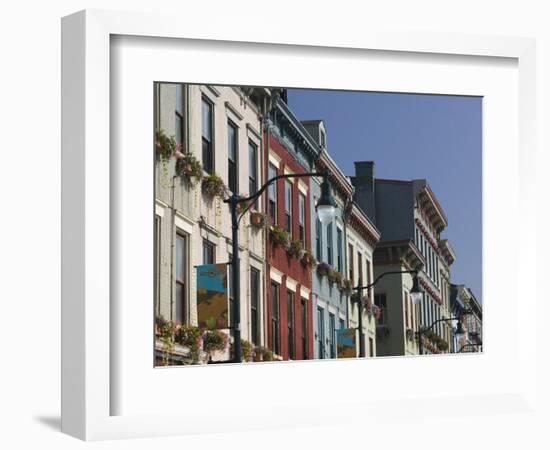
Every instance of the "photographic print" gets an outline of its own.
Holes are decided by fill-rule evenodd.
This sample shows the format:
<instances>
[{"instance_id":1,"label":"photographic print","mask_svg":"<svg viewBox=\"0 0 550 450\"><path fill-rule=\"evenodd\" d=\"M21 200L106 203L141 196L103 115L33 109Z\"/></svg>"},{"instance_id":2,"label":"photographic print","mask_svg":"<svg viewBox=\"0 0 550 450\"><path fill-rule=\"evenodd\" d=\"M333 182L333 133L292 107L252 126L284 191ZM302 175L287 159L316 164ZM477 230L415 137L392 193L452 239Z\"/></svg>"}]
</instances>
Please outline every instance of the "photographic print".
<instances>
[{"instance_id":1,"label":"photographic print","mask_svg":"<svg viewBox=\"0 0 550 450\"><path fill-rule=\"evenodd\" d=\"M155 366L174 366L447 354L482 351L481 162L482 99L478 97L433 95L157 82L154 86L154 136L151 168L154 172L154 291L150 302L155 312L154 334Z\"/></svg>"}]
</instances>

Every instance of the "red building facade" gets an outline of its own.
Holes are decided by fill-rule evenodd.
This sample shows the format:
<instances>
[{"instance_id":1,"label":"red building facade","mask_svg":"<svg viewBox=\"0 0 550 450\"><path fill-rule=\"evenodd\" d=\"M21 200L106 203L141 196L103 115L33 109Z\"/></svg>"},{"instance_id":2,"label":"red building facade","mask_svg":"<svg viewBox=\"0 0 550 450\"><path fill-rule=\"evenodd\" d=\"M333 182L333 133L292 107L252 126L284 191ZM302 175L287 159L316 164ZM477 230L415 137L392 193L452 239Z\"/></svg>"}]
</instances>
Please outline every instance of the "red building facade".
<instances>
[{"instance_id":1,"label":"red building facade","mask_svg":"<svg viewBox=\"0 0 550 450\"><path fill-rule=\"evenodd\" d=\"M310 179L306 177L282 179L273 184L265 198L269 224L266 243L266 253L267 257L265 309L266 315L267 345L276 356L284 360L313 359L313 314L311 293L312 289L312 268L303 256L305 252L311 252L311 229L312 217L310 193ZM270 122L264 137L267 144L265 154L265 166L266 180L276 175L295 174L314 171L313 160L320 151L309 135L288 109L285 103L279 100L272 111Z\"/></svg>"}]
</instances>

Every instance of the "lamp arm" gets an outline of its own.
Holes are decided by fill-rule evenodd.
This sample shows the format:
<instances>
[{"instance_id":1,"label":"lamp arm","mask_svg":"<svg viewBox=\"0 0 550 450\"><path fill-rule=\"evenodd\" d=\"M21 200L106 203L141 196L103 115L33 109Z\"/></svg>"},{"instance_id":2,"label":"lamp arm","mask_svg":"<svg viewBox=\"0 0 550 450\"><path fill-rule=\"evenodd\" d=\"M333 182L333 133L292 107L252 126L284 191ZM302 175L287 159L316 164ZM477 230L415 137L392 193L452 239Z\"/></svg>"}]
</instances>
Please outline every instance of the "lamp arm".
<instances>
[{"instance_id":1,"label":"lamp arm","mask_svg":"<svg viewBox=\"0 0 550 450\"><path fill-rule=\"evenodd\" d=\"M367 290L374 286L380 279L387 275L396 274L400 274L409 273L416 274L419 272L416 270L408 270L406 271L392 271L383 273L376 278L373 282L367 285L363 286L358 286L353 289L356 290L365 289Z\"/></svg>"},{"instance_id":2,"label":"lamp arm","mask_svg":"<svg viewBox=\"0 0 550 450\"><path fill-rule=\"evenodd\" d=\"M426 327L419 329L416 333L419 335L425 334L428 331L432 329L437 323L450 321L459 320L460 320L460 317L453 317L449 318L442 318L435 321L428 327Z\"/></svg>"},{"instance_id":3,"label":"lamp arm","mask_svg":"<svg viewBox=\"0 0 550 450\"><path fill-rule=\"evenodd\" d=\"M238 223L243 216L250 208L254 200L258 199L265 190L274 182L280 179L294 178L319 176L328 177L328 172L305 172L307 173L292 174L288 174L278 175L270 179L257 191L253 194L247 197L238 197L235 193L230 197L223 200L224 203L231 203L235 205L246 202L251 202L239 216Z\"/></svg>"}]
</instances>

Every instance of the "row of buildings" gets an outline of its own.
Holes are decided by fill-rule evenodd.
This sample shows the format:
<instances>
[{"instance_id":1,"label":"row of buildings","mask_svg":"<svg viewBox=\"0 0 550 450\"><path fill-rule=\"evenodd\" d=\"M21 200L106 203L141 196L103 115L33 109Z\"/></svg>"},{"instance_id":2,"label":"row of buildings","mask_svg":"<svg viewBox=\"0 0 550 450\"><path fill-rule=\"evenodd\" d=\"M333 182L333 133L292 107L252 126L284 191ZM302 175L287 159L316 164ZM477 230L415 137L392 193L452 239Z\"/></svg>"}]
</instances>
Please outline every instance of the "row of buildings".
<instances>
[{"instance_id":1,"label":"row of buildings","mask_svg":"<svg viewBox=\"0 0 550 450\"><path fill-rule=\"evenodd\" d=\"M479 351L481 342L481 307L468 287L451 283L450 268L456 258L450 243L440 236L449 223L441 205L425 180L402 181L376 178L374 162L356 162L354 176L345 176L330 156L325 124L321 120L299 121L288 106L285 89L275 89L164 83L155 83L155 315L158 321L194 326L198 325L196 267L203 264L226 263L231 259L231 226L228 206L222 198L233 193L248 197L275 175L309 172L328 172L337 206L333 221L322 225L315 212L321 184L321 177L286 178L273 183L261 197L244 211L239 230L241 337L254 348L269 352L272 359L289 360L337 358L338 330L357 329L359 322L357 302L352 298L354 286L369 283L387 271L418 270L424 298L417 306L411 300L412 275L406 273L385 277L371 290L365 293L361 334L355 335L356 346L361 335L366 356L413 355L419 352L415 331L440 319L477 307L478 315L464 326L476 326L477 340L466 334L465 341L455 342L452 322L440 322L423 338L425 353ZM157 325L156 353L158 363L189 362L186 345L170 345L161 339ZM172 136L176 154L164 151L161 144ZM233 307L232 288L229 281L229 324ZM229 350L222 354L218 359L228 358Z\"/></svg>"}]
</instances>

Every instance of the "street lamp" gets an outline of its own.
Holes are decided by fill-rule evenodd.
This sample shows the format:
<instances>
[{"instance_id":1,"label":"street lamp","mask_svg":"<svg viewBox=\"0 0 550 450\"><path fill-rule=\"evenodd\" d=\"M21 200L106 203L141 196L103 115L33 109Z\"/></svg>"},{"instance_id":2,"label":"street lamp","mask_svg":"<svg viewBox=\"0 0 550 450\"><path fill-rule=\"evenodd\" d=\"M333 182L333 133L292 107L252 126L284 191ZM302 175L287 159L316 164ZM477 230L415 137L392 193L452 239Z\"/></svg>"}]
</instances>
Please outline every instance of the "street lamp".
<instances>
[{"instance_id":1,"label":"street lamp","mask_svg":"<svg viewBox=\"0 0 550 450\"><path fill-rule=\"evenodd\" d=\"M432 329L437 324L441 322L450 322L457 321L456 329L454 332L454 336L459 340L463 338L465 334L461 320L462 316L468 314L472 314L469 311L465 311L458 317L443 318L436 320L428 327L420 328L416 333L419 343L419 354L422 355L423 353L423 343L422 336Z\"/></svg>"},{"instance_id":2,"label":"street lamp","mask_svg":"<svg viewBox=\"0 0 550 450\"><path fill-rule=\"evenodd\" d=\"M412 288L410 292L410 296L411 300L414 305L418 305L421 302L422 298L422 292L420 286L419 280L417 275L416 274L413 278L413 284Z\"/></svg>"},{"instance_id":3,"label":"street lamp","mask_svg":"<svg viewBox=\"0 0 550 450\"><path fill-rule=\"evenodd\" d=\"M363 290L367 289L367 295L369 295L369 290L376 285L379 280L385 276L396 274L403 274L408 273L413 274L413 285L410 292L411 298L415 304L419 302L422 295L418 279L418 272L415 270L406 270L404 271L393 271L382 273L370 284L362 286L362 277L359 278L359 285L352 289L358 292L357 293L356 300L351 301L358 304L358 311L359 319L358 317L359 340L359 357L365 357L365 346L363 332Z\"/></svg>"},{"instance_id":4,"label":"street lamp","mask_svg":"<svg viewBox=\"0 0 550 450\"><path fill-rule=\"evenodd\" d=\"M316 208L319 219L322 223L327 223L331 221L334 216L336 203L332 195L328 172L309 172L307 173L278 175L270 179L256 192L247 197L242 197L234 193L229 197L223 200L223 202L229 204L230 208L232 228L232 253L230 263L232 267L232 278L231 282L233 291L234 301L232 315L231 313L234 333L234 355L233 362L240 362L241 358L241 339L240 316L240 261L239 254L238 233L240 220L251 206L270 185L280 179L293 178L299 178L321 176L323 179L321 186L321 195L317 203ZM238 205L245 202L247 206L239 216Z\"/></svg>"}]
</instances>

